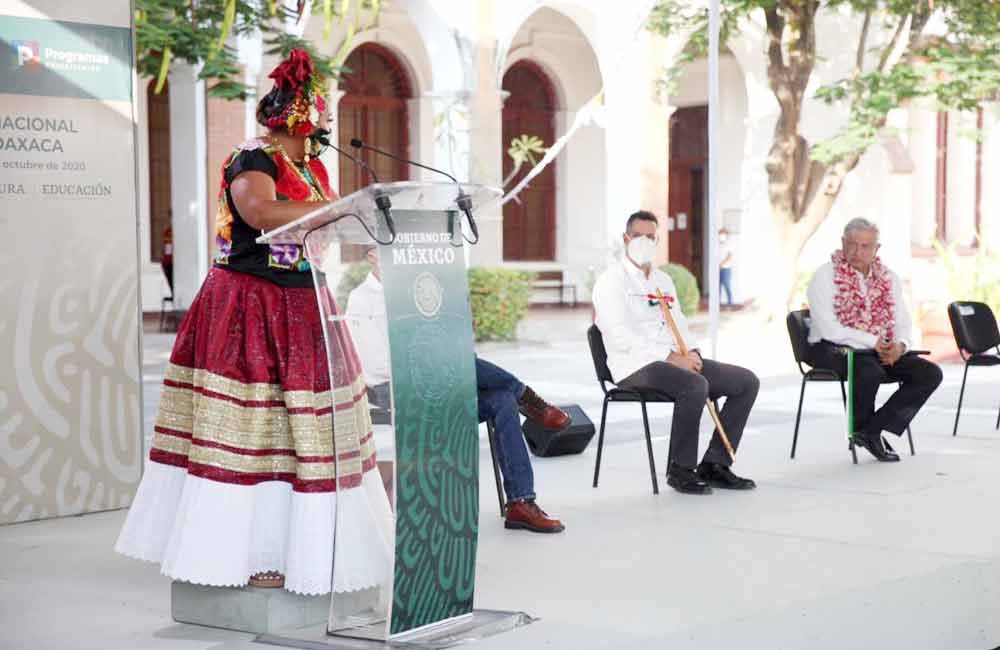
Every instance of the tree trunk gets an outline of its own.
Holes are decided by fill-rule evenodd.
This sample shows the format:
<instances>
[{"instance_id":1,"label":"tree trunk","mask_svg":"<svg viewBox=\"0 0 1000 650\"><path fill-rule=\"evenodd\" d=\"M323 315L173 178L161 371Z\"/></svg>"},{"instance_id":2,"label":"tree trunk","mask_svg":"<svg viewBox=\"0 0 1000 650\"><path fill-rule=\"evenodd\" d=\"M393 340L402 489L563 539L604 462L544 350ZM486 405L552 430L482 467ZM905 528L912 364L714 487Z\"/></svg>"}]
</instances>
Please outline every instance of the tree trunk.
<instances>
[{"instance_id":1,"label":"tree trunk","mask_svg":"<svg viewBox=\"0 0 1000 650\"><path fill-rule=\"evenodd\" d=\"M780 111L766 165L769 195L777 241L776 250L780 267L764 298L765 316L768 320L783 318L789 308L799 273L798 260L806 243L829 214L839 194L845 175L857 165L860 155L854 155L828 166L810 159L810 144L799 134L804 94L815 64L815 17L820 5L814 0L797 1L780 0L774 7L764 10L769 41L767 67L769 84L778 102Z\"/></svg>"},{"instance_id":2,"label":"tree trunk","mask_svg":"<svg viewBox=\"0 0 1000 650\"><path fill-rule=\"evenodd\" d=\"M858 164L863 152L856 152L827 165L811 160L809 143L799 134L804 94L815 64L815 19L820 7L819 0L776 0L772 6L764 9L768 41L767 68L769 86L778 102L780 111L766 165L769 195L777 240L775 250L778 257L779 277L770 280L763 299L766 319L784 318L791 301L799 271L798 262L804 246L829 215L842 187L844 179ZM933 10L933 4L915 3L908 16L900 15L896 32L883 48L875 70L882 74L901 60L910 62ZM870 9L865 16L857 46L855 76L863 74L871 14ZM871 124L878 130L885 125L885 116ZM902 55L898 54L900 44L906 44ZM857 93L851 101L862 101Z\"/></svg>"}]
</instances>

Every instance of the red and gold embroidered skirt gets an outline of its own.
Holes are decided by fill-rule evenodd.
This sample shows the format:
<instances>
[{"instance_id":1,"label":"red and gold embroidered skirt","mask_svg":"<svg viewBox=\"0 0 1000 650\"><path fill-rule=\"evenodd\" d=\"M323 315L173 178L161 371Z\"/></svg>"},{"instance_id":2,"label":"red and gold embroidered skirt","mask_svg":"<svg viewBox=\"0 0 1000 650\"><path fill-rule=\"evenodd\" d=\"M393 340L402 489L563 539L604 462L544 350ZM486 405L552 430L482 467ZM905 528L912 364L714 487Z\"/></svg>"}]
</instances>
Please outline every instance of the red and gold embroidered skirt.
<instances>
[{"instance_id":1,"label":"red and gold embroidered skirt","mask_svg":"<svg viewBox=\"0 0 1000 650\"><path fill-rule=\"evenodd\" d=\"M285 481L297 492L326 492L360 486L363 473L375 468L375 449L361 369L350 337L343 323L332 323L328 331L335 368L332 392L322 321L313 288L284 288L256 276L213 267L181 326L166 372L150 456L152 462L185 468L189 474L218 482L251 486L267 481ZM339 482L334 455L336 449L339 462Z\"/></svg>"}]
</instances>

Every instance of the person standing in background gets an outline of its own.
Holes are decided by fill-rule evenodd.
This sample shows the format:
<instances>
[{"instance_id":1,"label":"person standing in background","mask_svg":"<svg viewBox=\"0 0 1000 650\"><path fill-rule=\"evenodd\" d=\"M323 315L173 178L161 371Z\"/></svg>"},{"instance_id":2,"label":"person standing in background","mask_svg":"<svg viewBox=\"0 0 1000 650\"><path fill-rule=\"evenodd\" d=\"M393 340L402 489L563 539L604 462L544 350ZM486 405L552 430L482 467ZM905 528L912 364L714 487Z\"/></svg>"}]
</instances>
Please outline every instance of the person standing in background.
<instances>
[{"instance_id":1,"label":"person standing in background","mask_svg":"<svg viewBox=\"0 0 1000 650\"><path fill-rule=\"evenodd\" d=\"M720 262L720 290L725 292L726 296L726 305L731 308L734 306L732 294L732 274L735 257L733 244L729 236L729 231L724 227L719 229L718 234Z\"/></svg>"}]
</instances>

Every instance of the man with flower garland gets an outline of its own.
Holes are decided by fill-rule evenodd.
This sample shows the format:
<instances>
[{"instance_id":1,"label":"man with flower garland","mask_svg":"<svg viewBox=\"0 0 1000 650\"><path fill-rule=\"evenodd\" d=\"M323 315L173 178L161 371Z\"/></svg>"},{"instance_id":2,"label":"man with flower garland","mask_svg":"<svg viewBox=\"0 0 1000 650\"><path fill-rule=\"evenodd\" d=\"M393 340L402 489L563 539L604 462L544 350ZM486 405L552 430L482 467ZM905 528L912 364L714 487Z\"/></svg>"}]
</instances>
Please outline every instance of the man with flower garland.
<instances>
[{"instance_id":1,"label":"man with flower garland","mask_svg":"<svg viewBox=\"0 0 1000 650\"><path fill-rule=\"evenodd\" d=\"M863 352L854 356L854 374L853 405L855 443L864 447L880 462L896 462L900 457L882 440L882 430L901 435L915 415L941 382L942 372L938 366L918 356L905 354L911 342L911 320L902 298L901 284L897 275L888 269L876 254L880 246L878 226L865 218L854 218L844 228L841 250L834 252L830 261L817 269L808 288L811 322L809 337L811 366L835 370L843 377L847 377L846 356L841 352L846 346ZM880 385L887 378L901 382L901 386L878 411L874 407L876 394Z\"/></svg>"}]
</instances>

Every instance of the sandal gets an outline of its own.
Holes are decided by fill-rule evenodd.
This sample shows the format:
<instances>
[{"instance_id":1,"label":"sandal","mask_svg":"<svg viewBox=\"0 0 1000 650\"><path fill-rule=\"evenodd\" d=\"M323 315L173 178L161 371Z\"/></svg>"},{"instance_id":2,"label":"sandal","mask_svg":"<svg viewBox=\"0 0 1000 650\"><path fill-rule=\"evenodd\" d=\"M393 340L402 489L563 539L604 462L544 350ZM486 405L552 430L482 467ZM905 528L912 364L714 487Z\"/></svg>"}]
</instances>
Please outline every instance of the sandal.
<instances>
[{"instance_id":1,"label":"sandal","mask_svg":"<svg viewBox=\"0 0 1000 650\"><path fill-rule=\"evenodd\" d=\"M251 575L248 581L250 586L261 588L282 588L284 585L284 576L280 572L274 571L267 571Z\"/></svg>"}]
</instances>

